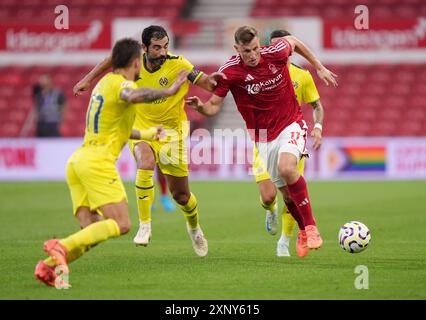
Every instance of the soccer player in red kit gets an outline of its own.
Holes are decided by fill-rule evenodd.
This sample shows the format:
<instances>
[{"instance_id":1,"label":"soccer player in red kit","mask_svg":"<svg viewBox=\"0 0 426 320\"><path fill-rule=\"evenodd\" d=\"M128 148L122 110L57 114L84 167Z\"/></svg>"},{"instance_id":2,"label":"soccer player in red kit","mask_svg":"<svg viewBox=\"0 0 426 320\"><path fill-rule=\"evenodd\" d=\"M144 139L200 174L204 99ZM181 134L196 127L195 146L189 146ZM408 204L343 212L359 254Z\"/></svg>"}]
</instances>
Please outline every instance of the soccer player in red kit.
<instances>
[{"instance_id":1,"label":"soccer player in red kit","mask_svg":"<svg viewBox=\"0 0 426 320\"><path fill-rule=\"evenodd\" d=\"M306 148L307 126L296 98L287 66L288 58L294 51L303 56L316 70L318 75L327 85L331 83L337 87L336 75L323 66L310 49L294 36L283 37L272 45L261 47L259 41L257 30L251 27L245 26L239 28L235 34L235 48L238 54L230 58L219 70L225 74L226 78L220 80L212 96L205 104L197 97L190 97L185 100L189 106L206 116L213 116L220 111L225 96L231 91L238 109L246 123L247 128L259 151L261 157L266 166L272 181L282 193L288 194L295 204L288 208L300 227L298 245L313 249L319 249L323 242L316 226L305 180L299 173L297 169L298 162L307 152Z\"/></svg>"}]
</instances>

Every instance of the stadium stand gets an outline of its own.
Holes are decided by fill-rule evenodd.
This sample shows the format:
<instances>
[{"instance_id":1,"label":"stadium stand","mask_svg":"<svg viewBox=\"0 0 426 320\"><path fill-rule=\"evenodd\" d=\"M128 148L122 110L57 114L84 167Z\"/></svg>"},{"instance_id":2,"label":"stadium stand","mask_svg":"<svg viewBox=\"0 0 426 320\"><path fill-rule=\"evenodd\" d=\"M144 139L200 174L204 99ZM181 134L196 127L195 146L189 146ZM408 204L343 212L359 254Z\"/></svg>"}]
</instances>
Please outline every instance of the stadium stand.
<instances>
[{"instance_id":1,"label":"stadium stand","mask_svg":"<svg viewBox=\"0 0 426 320\"><path fill-rule=\"evenodd\" d=\"M298 16L319 16L328 19L343 19L354 16L354 7L360 4L367 5L369 9L370 18L388 18L395 19L414 18L422 15L426 15L426 3L422 0L367 0L362 2L355 0L329 0L325 6L324 1L320 0L256 0L251 12L251 16L256 17Z\"/></svg>"},{"instance_id":2,"label":"stadium stand","mask_svg":"<svg viewBox=\"0 0 426 320\"><path fill-rule=\"evenodd\" d=\"M323 85L314 74L326 113L324 130L327 136L411 136L426 135L426 100L421 96L426 90L426 63L412 64L399 62L395 64L376 63L372 64L327 64L328 67L339 75L339 86L338 90ZM214 48L218 46L217 35L223 27L218 18L234 16L237 11L244 16L259 17L300 16L318 16L328 19L338 19L354 15L353 8L360 1L354 0L329 0L326 5L320 0L240 0L232 2L222 0L213 2L206 0L168 0L166 5L159 8L157 0L96 0L92 1L80 0L65 0L60 3L70 6L71 19L83 20L95 18L108 19L115 17L141 17L152 16L168 18L175 23L184 22L180 27L187 27L193 22L202 21L199 26L193 25L190 29L201 28L197 34L179 39L181 46L187 48ZM33 136L32 113L33 108L32 93L32 86L43 73L51 74L54 83L66 93L67 101L61 132L66 137L82 135L84 128L84 116L88 100L88 94L79 98L72 97L72 86L93 66L85 65L81 66L61 65L54 66L40 65L27 66L10 65L0 67L0 137ZM363 4L368 5L371 17L389 19L407 19L426 15L426 2L422 0L365 0ZM2 0L0 4L0 19L4 21L37 20L51 12L52 5L57 4L58 0ZM213 120L215 125L234 128L242 123L233 103L228 101L218 120ZM189 118L195 124L194 128L212 126L206 119L193 110L187 109ZM204 99L208 98L209 94L192 85L188 95L197 95ZM199 68L209 73L217 70L217 66L207 63ZM304 106L304 112L309 124L312 125L312 111ZM192 9L190 13L183 13L190 2ZM179 20L184 15L191 20ZM402 112L409 108L411 112Z\"/></svg>"},{"instance_id":3,"label":"stadium stand","mask_svg":"<svg viewBox=\"0 0 426 320\"><path fill-rule=\"evenodd\" d=\"M346 65L329 65L330 69L335 71L339 76L339 90L326 86L314 75L323 104L326 109L325 129L327 136L411 136L426 135L426 101L417 93L426 91L426 64L376 64L372 65L358 64L348 64ZM66 92L67 100L67 108L64 115L63 124L61 129L64 136L78 136L82 134L84 129L84 118L88 100L88 94L82 97L76 98L72 96L72 87L92 66L65 66L12 66L0 68L0 111L2 122L0 136L20 136L25 122L33 107L32 96L32 85L42 73L50 74L53 78L54 83ZM205 118L194 111L187 108L189 119L194 122L194 127L203 127L207 125ZM206 100L210 94L192 85L189 95L197 95ZM312 125L312 113L308 107L302 107L308 122ZM215 71L218 67L214 65L208 65L199 67L208 73ZM404 112L409 106L410 112ZM33 134L33 130L29 130L29 135Z\"/></svg>"}]
</instances>

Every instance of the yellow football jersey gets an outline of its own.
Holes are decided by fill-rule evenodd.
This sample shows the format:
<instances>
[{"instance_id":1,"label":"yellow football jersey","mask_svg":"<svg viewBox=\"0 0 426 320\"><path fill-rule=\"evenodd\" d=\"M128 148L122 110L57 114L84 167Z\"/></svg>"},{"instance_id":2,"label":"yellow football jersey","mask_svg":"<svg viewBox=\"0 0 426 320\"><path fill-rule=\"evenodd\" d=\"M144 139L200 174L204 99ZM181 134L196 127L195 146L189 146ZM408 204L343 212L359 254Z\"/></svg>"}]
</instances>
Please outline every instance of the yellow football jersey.
<instances>
[{"instance_id":1,"label":"yellow football jersey","mask_svg":"<svg viewBox=\"0 0 426 320\"><path fill-rule=\"evenodd\" d=\"M95 145L100 146L105 146L105 151L116 159L120 153L130 136L135 118L135 105L121 99L120 94L124 88L137 88L136 82L125 79L121 74L107 73L97 84L93 90L86 115L86 127L84 141L85 146Z\"/></svg>"},{"instance_id":2,"label":"yellow football jersey","mask_svg":"<svg viewBox=\"0 0 426 320\"><path fill-rule=\"evenodd\" d=\"M289 67L290 76L292 80L297 100L300 106L302 103L308 104L316 101L320 99L320 97L313 79L312 76L308 70L303 69L298 66L291 63Z\"/></svg>"},{"instance_id":3,"label":"yellow football jersey","mask_svg":"<svg viewBox=\"0 0 426 320\"><path fill-rule=\"evenodd\" d=\"M161 89L170 87L176 79L180 70L185 70L189 72L188 81L182 85L179 91L174 96L166 97L147 103L142 103L142 106L139 106L136 112L136 118L134 127L140 130L145 129L162 124L167 129L174 129L181 133L182 127L182 122L188 121L184 109L184 98L188 91L190 80L193 84L201 77L202 72L197 69L187 60L183 56L178 56L168 53L168 57L164 63L156 70L152 72L146 69L143 56L141 65L140 78L136 83L138 87L144 87L148 88Z\"/></svg>"}]
</instances>

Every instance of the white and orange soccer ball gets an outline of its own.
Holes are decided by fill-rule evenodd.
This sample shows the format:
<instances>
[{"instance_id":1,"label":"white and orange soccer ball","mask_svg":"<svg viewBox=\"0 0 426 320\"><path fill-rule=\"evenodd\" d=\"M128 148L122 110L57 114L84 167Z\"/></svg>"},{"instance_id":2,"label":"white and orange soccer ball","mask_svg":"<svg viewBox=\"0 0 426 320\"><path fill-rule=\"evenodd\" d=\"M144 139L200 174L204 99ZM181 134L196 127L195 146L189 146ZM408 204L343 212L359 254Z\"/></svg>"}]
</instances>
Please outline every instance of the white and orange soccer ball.
<instances>
[{"instance_id":1,"label":"white and orange soccer ball","mask_svg":"<svg viewBox=\"0 0 426 320\"><path fill-rule=\"evenodd\" d=\"M356 221L351 221L346 223L340 228L339 235L339 241L341 248L348 252L353 253L358 253L364 251L370 243L371 237L370 231L366 225L360 222Z\"/></svg>"}]
</instances>

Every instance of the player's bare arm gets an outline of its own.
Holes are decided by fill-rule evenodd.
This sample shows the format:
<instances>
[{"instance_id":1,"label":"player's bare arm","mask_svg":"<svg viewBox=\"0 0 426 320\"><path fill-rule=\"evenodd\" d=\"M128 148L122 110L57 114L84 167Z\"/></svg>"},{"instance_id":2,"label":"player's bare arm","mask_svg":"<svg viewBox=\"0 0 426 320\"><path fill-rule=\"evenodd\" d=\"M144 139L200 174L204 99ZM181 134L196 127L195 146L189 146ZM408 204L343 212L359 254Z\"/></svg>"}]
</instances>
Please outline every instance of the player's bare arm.
<instances>
[{"instance_id":1,"label":"player's bare arm","mask_svg":"<svg viewBox=\"0 0 426 320\"><path fill-rule=\"evenodd\" d=\"M130 136L130 139L141 140L159 140L165 137L166 133L164 128L161 124L160 126L153 127L145 130L142 130L132 129L132 132Z\"/></svg>"},{"instance_id":2,"label":"player's bare arm","mask_svg":"<svg viewBox=\"0 0 426 320\"><path fill-rule=\"evenodd\" d=\"M220 72L214 72L209 75L205 74L202 75L195 84L196 85L210 92L213 92L217 85L217 81L221 79L227 79L227 78L225 74Z\"/></svg>"},{"instance_id":3,"label":"player's bare arm","mask_svg":"<svg viewBox=\"0 0 426 320\"><path fill-rule=\"evenodd\" d=\"M161 98L171 96L177 93L180 88L187 80L188 72L184 70L180 71L176 80L169 88L163 89L139 88L135 89L127 88L123 89L120 94L121 99L132 103L145 102L151 102Z\"/></svg>"},{"instance_id":4,"label":"player's bare arm","mask_svg":"<svg viewBox=\"0 0 426 320\"><path fill-rule=\"evenodd\" d=\"M223 104L224 98L213 94L209 100L205 103L204 103L196 96L186 98L185 101L192 109L197 110L197 111L205 116L210 117L216 115L221 109Z\"/></svg>"},{"instance_id":5,"label":"player's bare arm","mask_svg":"<svg viewBox=\"0 0 426 320\"><path fill-rule=\"evenodd\" d=\"M320 100L315 101L309 104L313 107L313 118L315 125L312 131L311 130L311 135L314 139L314 143L313 146L314 150L316 150L320 148L322 141L322 128L324 117L324 109L322 105Z\"/></svg>"},{"instance_id":6,"label":"player's bare arm","mask_svg":"<svg viewBox=\"0 0 426 320\"><path fill-rule=\"evenodd\" d=\"M106 72L107 70L111 68L112 64L112 55L110 55L107 57L99 63L87 74L73 87L73 92L75 96L77 96L82 95L84 91L85 91L89 88L92 81L99 76Z\"/></svg>"},{"instance_id":7,"label":"player's bare arm","mask_svg":"<svg viewBox=\"0 0 426 320\"><path fill-rule=\"evenodd\" d=\"M283 38L285 38L290 44L295 52L296 52L305 58L316 70L318 77L324 81L327 86L331 83L336 88L338 84L336 79L337 75L326 68L322 64L311 50L300 40L293 36L287 36Z\"/></svg>"}]
</instances>

